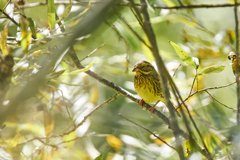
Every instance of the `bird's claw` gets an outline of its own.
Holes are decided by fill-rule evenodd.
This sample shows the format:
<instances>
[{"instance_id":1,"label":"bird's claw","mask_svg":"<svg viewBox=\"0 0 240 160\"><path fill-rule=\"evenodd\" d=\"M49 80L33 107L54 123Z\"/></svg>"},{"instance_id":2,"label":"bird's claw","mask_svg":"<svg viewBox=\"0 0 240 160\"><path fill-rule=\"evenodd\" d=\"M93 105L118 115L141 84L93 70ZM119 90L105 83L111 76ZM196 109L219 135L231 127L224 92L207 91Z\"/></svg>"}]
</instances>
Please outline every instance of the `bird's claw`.
<instances>
[{"instance_id":1,"label":"bird's claw","mask_svg":"<svg viewBox=\"0 0 240 160\"><path fill-rule=\"evenodd\" d=\"M143 104L144 100L142 98L139 102L140 107L143 109L144 109L143 106Z\"/></svg>"}]
</instances>

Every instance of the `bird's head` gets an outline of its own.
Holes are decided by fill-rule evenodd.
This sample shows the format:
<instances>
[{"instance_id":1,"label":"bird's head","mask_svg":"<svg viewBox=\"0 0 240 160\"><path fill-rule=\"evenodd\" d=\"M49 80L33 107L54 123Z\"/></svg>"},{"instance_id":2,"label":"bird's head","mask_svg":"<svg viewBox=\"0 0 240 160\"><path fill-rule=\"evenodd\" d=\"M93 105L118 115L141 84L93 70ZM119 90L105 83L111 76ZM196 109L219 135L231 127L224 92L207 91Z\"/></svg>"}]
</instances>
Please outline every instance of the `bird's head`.
<instances>
[{"instance_id":1,"label":"bird's head","mask_svg":"<svg viewBox=\"0 0 240 160\"><path fill-rule=\"evenodd\" d=\"M232 61L235 61L237 57L237 56L234 52L230 52L228 56L228 59Z\"/></svg>"},{"instance_id":2,"label":"bird's head","mask_svg":"<svg viewBox=\"0 0 240 160\"><path fill-rule=\"evenodd\" d=\"M137 74L137 75L142 74L147 75L151 74L155 74L157 73L155 69L152 64L146 61L140 61L136 63L133 70L131 70Z\"/></svg>"}]
</instances>

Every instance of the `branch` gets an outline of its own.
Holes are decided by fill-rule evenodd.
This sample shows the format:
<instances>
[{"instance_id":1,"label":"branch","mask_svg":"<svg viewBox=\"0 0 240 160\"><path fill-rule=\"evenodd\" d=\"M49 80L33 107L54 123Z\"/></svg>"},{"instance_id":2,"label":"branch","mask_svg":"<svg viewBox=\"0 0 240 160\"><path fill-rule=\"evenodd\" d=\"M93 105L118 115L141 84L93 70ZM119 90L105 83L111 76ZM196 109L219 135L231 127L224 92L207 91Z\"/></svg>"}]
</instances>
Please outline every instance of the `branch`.
<instances>
[{"instance_id":1,"label":"branch","mask_svg":"<svg viewBox=\"0 0 240 160\"><path fill-rule=\"evenodd\" d=\"M205 91L209 96L220 104L229 109L233 110L234 111L238 111L236 109L229 107L218 100L214 97L207 91Z\"/></svg>"},{"instance_id":2,"label":"branch","mask_svg":"<svg viewBox=\"0 0 240 160\"><path fill-rule=\"evenodd\" d=\"M84 123L87 119L88 118L96 111L104 105L108 103L114 99L117 99L115 98L119 95L117 92L116 94L112 96L101 104L95 107L89 114L85 116L83 120L71 130L60 135L54 135L47 138L50 138L63 137L63 136L68 135L73 132Z\"/></svg>"},{"instance_id":3,"label":"branch","mask_svg":"<svg viewBox=\"0 0 240 160\"><path fill-rule=\"evenodd\" d=\"M19 24L12 18L7 14L4 10L0 9L0 13L1 12L5 15L7 19L11 20L15 25L19 26Z\"/></svg>"},{"instance_id":4,"label":"branch","mask_svg":"<svg viewBox=\"0 0 240 160\"><path fill-rule=\"evenodd\" d=\"M239 6L240 4L240 3L233 4L227 3L223 3L225 4L207 4L185 5L175 6L171 7L163 6L154 5L153 7L156 9L189 9L196 8L194 9L203 8L215 8L230 7L234 7L235 5ZM65 1L66 2L55 1L55 5L74 5L87 6L89 2L87 1L76 2L76 1L69 2ZM44 2L37 2L35 3L31 3L19 6L17 6L18 9L33 8L31 7L43 6L48 4ZM127 2L123 2L125 3L118 3L114 5L117 6L129 7L130 4ZM91 1L91 4L103 4L106 2L102 1ZM141 6L141 4L137 3L135 3L135 6Z\"/></svg>"},{"instance_id":5,"label":"branch","mask_svg":"<svg viewBox=\"0 0 240 160\"><path fill-rule=\"evenodd\" d=\"M237 117L236 115L237 121L237 125L240 126L240 86L239 73L240 69L239 62L239 30L238 15L238 11L237 6L238 8L237 1L238 0L235 0L234 11L235 24L235 28L236 44L236 52L237 56L236 63L236 72L235 76L236 74L237 90Z\"/></svg>"},{"instance_id":6,"label":"branch","mask_svg":"<svg viewBox=\"0 0 240 160\"><path fill-rule=\"evenodd\" d=\"M182 6L183 6L182 2L180 1L182 0L178 0L179 5Z\"/></svg>"},{"instance_id":7,"label":"branch","mask_svg":"<svg viewBox=\"0 0 240 160\"><path fill-rule=\"evenodd\" d=\"M127 22L116 10L116 13L121 21L127 26L138 39L147 47L151 50L152 50L151 46L148 45L141 37ZM141 23L140 24L141 26Z\"/></svg>"},{"instance_id":8,"label":"branch","mask_svg":"<svg viewBox=\"0 0 240 160\"><path fill-rule=\"evenodd\" d=\"M196 91L190 95L186 98L185 98L183 102L186 102L189 98L198 93L205 91L216 89L224 88L232 85L236 83L237 82L232 82L232 83L222 86L217 87L213 87L205 88L201 90ZM180 107L175 108L177 109Z\"/></svg>"}]
</instances>

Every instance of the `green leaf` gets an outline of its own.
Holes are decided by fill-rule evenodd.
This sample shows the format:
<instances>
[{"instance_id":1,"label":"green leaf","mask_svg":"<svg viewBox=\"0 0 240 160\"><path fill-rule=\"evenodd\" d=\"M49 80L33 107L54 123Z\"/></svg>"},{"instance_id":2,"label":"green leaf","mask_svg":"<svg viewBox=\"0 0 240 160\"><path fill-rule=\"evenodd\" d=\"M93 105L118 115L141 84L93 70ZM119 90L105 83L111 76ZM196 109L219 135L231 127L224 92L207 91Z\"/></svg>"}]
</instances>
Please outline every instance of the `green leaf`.
<instances>
[{"instance_id":1,"label":"green leaf","mask_svg":"<svg viewBox=\"0 0 240 160\"><path fill-rule=\"evenodd\" d=\"M56 11L55 7L54 0L48 0L48 21L50 28L53 28L56 22L56 18L55 11Z\"/></svg>"},{"instance_id":2,"label":"green leaf","mask_svg":"<svg viewBox=\"0 0 240 160\"><path fill-rule=\"evenodd\" d=\"M173 42L171 41L169 41L172 46L178 55L181 59L183 61L189 65L190 66L196 69L198 68L198 67L194 61L191 56L187 55L189 54L187 53L179 46Z\"/></svg>"},{"instance_id":3,"label":"green leaf","mask_svg":"<svg viewBox=\"0 0 240 160\"><path fill-rule=\"evenodd\" d=\"M209 74L214 73L218 73L224 70L226 66L222 65L212 65L214 66L210 66L203 69L198 72L198 75Z\"/></svg>"},{"instance_id":4,"label":"green leaf","mask_svg":"<svg viewBox=\"0 0 240 160\"><path fill-rule=\"evenodd\" d=\"M64 73L66 69L61 70L56 72L53 72L47 75L46 74L46 78L53 79L51 78L56 78L60 76Z\"/></svg>"},{"instance_id":5,"label":"green leaf","mask_svg":"<svg viewBox=\"0 0 240 160\"><path fill-rule=\"evenodd\" d=\"M33 22L32 18L28 17L27 20L28 20L30 29L32 33L34 39L35 38L36 40L37 37L35 32L35 28L34 21Z\"/></svg>"},{"instance_id":6,"label":"green leaf","mask_svg":"<svg viewBox=\"0 0 240 160\"><path fill-rule=\"evenodd\" d=\"M89 64L86 68L78 70L65 74L62 75L74 75L79 74L79 73L88 71L92 66L95 62L99 61L99 59L96 60Z\"/></svg>"},{"instance_id":7,"label":"green leaf","mask_svg":"<svg viewBox=\"0 0 240 160\"><path fill-rule=\"evenodd\" d=\"M0 47L2 51L4 56L7 56L8 55L7 44L8 29L8 23L2 32L1 31L0 43Z\"/></svg>"}]
</instances>

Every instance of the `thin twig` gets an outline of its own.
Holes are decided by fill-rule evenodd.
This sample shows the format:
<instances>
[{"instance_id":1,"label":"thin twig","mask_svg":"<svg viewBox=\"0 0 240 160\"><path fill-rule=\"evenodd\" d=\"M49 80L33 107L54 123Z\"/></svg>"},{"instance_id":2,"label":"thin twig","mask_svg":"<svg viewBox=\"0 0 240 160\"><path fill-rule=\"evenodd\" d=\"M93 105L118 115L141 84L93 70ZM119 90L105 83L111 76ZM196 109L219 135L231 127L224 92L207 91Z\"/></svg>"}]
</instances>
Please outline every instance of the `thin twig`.
<instances>
[{"instance_id":1,"label":"thin twig","mask_svg":"<svg viewBox=\"0 0 240 160\"><path fill-rule=\"evenodd\" d=\"M124 22L124 23L133 33L143 44L151 50L152 50L151 46L148 45L141 37L127 22L117 11L116 9L116 13L121 21Z\"/></svg>"},{"instance_id":2,"label":"thin twig","mask_svg":"<svg viewBox=\"0 0 240 160\"><path fill-rule=\"evenodd\" d=\"M175 76L178 70L181 66L181 64L179 64L179 65L175 70L174 75L173 73L172 78Z\"/></svg>"},{"instance_id":3,"label":"thin twig","mask_svg":"<svg viewBox=\"0 0 240 160\"><path fill-rule=\"evenodd\" d=\"M0 13L1 11L6 17L7 18L12 21L15 25L19 26L19 24L12 18L7 14L4 10L0 9Z\"/></svg>"},{"instance_id":4,"label":"thin twig","mask_svg":"<svg viewBox=\"0 0 240 160\"><path fill-rule=\"evenodd\" d=\"M5 10L8 5L11 1L12 0L9 0L2 10Z\"/></svg>"},{"instance_id":5,"label":"thin twig","mask_svg":"<svg viewBox=\"0 0 240 160\"><path fill-rule=\"evenodd\" d=\"M144 25L143 24L143 20L141 15L140 12L137 11L140 9L137 8L135 2L132 0L128 0L131 2L130 5L129 5L132 12L138 21L140 25L141 27L142 25L142 29Z\"/></svg>"},{"instance_id":6,"label":"thin twig","mask_svg":"<svg viewBox=\"0 0 240 160\"><path fill-rule=\"evenodd\" d=\"M183 9L190 8L188 9L195 8L195 9L202 8L215 8L230 7L234 7L235 5L236 4L225 3L223 4L203 4L187 5L175 6L171 7L163 6L154 5L153 8L158 9ZM76 1L69 2L65 1L55 1L55 5L70 5L68 4L76 5L80 5L87 6L89 2L87 1L76 2ZM47 3L43 2L37 2L35 3L29 3L24 5L18 6L16 7L19 9L31 8L34 7L47 5ZM117 6L129 7L129 3L127 2L125 3L118 3L114 5ZM105 2L103 1L91 1L91 4L102 4ZM141 4L137 3L135 3L135 6L141 6ZM239 7L240 3L237 3L237 7L238 5Z\"/></svg>"},{"instance_id":7,"label":"thin twig","mask_svg":"<svg viewBox=\"0 0 240 160\"><path fill-rule=\"evenodd\" d=\"M107 100L105 101L101 104L95 107L95 109L91 111L88 115L86 115L82 121L71 130L62 134L58 135L54 135L47 137L35 137L24 142L17 144L20 145L25 144L30 142L34 140L38 140L45 144L45 142L44 142L40 139L44 139L49 138L47 139L53 138L62 137L66 135L68 135L73 132L85 122L87 118L89 118L93 113L104 105L108 103L114 99L120 94L117 93L111 97ZM46 144L49 145L51 144Z\"/></svg>"},{"instance_id":8,"label":"thin twig","mask_svg":"<svg viewBox=\"0 0 240 160\"><path fill-rule=\"evenodd\" d=\"M228 87L236 83L237 82L232 82L232 83L222 86L217 87L213 87L205 88L201 90L198 90L193 93L186 98L185 98L183 102L186 102L189 98L198 93L201 92L209 90L218 89ZM180 107L175 108L177 109Z\"/></svg>"},{"instance_id":9,"label":"thin twig","mask_svg":"<svg viewBox=\"0 0 240 160\"><path fill-rule=\"evenodd\" d=\"M93 54L99 49L103 47L105 44L104 42L103 44L96 48L90 53L85 57L84 58L80 60L80 62L84 60Z\"/></svg>"},{"instance_id":10,"label":"thin twig","mask_svg":"<svg viewBox=\"0 0 240 160\"><path fill-rule=\"evenodd\" d=\"M60 135L55 135L48 137L51 138L62 137L66 135L68 135L73 132L84 123L87 119L88 118L97 110L114 99L120 94L118 93L116 93L116 94L112 96L101 104L95 107L89 114L85 116L83 120L71 130Z\"/></svg>"},{"instance_id":11,"label":"thin twig","mask_svg":"<svg viewBox=\"0 0 240 160\"><path fill-rule=\"evenodd\" d=\"M182 2L180 1L182 0L177 0L180 6L183 6Z\"/></svg>"},{"instance_id":12,"label":"thin twig","mask_svg":"<svg viewBox=\"0 0 240 160\"><path fill-rule=\"evenodd\" d=\"M234 110L232 111L237 111L237 110L226 105L221 102L214 97L206 90L205 92L210 96L211 96L211 98L218 102L220 104L229 109Z\"/></svg>"},{"instance_id":13,"label":"thin twig","mask_svg":"<svg viewBox=\"0 0 240 160\"><path fill-rule=\"evenodd\" d=\"M196 78L197 78L197 72L196 70L196 75L195 76L190 90L189 95L190 96L194 86Z\"/></svg>"},{"instance_id":14,"label":"thin twig","mask_svg":"<svg viewBox=\"0 0 240 160\"><path fill-rule=\"evenodd\" d=\"M114 24L109 22L110 21L105 20L105 21L115 32L121 41L122 40L123 40L126 46L126 54L127 52L126 59L126 68L125 73L128 73L129 67L129 61L130 49L130 45L128 41L120 32Z\"/></svg>"},{"instance_id":15,"label":"thin twig","mask_svg":"<svg viewBox=\"0 0 240 160\"><path fill-rule=\"evenodd\" d=\"M79 139L84 139L82 138L88 137L94 134L95 134L95 132L91 132L93 133L90 133L86 135L79 137L77 137L73 139L67 141L63 141L55 145L58 146L62 144L69 143L73 141L75 141Z\"/></svg>"},{"instance_id":16,"label":"thin twig","mask_svg":"<svg viewBox=\"0 0 240 160\"><path fill-rule=\"evenodd\" d=\"M63 101L65 105L65 107L67 111L68 117L69 115L70 120L74 120L73 119L69 111L68 106L65 100L65 98L63 94L63 91L59 89L58 90L60 91Z\"/></svg>"},{"instance_id":17,"label":"thin twig","mask_svg":"<svg viewBox=\"0 0 240 160\"><path fill-rule=\"evenodd\" d=\"M171 148L176 151L176 148L175 148L170 145L165 141L158 136L148 129L140 125L135 122L134 122L131 120L123 116L119 113L119 116L132 123L145 130L150 133L155 137Z\"/></svg>"}]
</instances>

